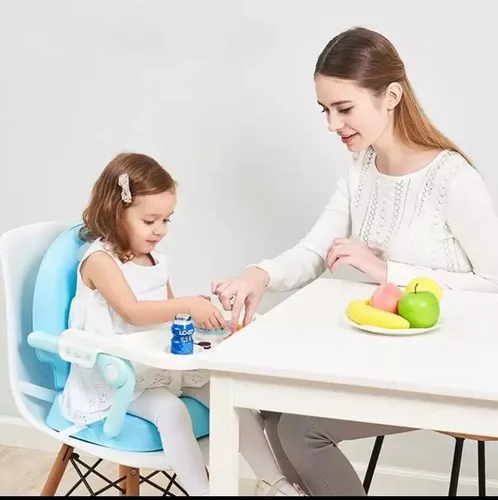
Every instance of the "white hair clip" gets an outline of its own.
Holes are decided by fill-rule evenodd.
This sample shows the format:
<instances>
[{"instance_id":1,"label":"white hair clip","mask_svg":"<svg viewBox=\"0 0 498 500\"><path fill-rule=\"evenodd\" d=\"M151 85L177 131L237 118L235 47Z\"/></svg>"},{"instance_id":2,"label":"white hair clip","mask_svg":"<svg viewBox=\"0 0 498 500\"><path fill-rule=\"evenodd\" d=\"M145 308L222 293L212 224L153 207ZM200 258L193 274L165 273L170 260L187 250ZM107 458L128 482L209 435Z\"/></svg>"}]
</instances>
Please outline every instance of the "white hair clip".
<instances>
[{"instance_id":1,"label":"white hair clip","mask_svg":"<svg viewBox=\"0 0 498 500\"><path fill-rule=\"evenodd\" d=\"M132 203L132 198L130 189L129 184L129 175L126 173L124 173L119 176L118 180L118 184L122 189L121 193L121 197L124 203L128 204Z\"/></svg>"}]
</instances>

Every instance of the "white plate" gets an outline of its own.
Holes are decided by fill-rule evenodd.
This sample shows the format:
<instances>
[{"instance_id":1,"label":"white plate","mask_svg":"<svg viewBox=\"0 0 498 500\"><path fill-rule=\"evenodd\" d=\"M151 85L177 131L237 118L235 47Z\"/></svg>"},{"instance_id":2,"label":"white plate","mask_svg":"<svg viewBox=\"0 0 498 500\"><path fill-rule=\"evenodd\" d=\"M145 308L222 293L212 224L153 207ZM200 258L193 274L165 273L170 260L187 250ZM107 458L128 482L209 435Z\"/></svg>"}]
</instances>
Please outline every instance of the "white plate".
<instances>
[{"instance_id":1,"label":"white plate","mask_svg":"<svg viewBox=\"0 0 498 500\"><path fill-rule=\"evenodd\" d=\"M437 324L432 327L428 328L420 328L398 329L390 329L369 325L361 325L351 320L346 316L344 316L345 321L351 326L358 329L372 333L395 336L404 336L415 335L430 332L436 330L440 328L444 325L444 320L441 316Z\"/></svg>"},{"instance_id":2,"label":"white plate","mask_svg":"<svg viewBox=\"0 0 498 500\"><path fill-rule=\"evenodd\" d=\"M194 326L197 332L203 335L217 335L221 336L226 335L230 335L232 332L226 332L224 328L214 330L210 330L204 329L194 324ZM227 322L231 322L231 311L222 311L224 317ZM262 315L258 314L254 314L252 321L253 322ZM243 315L241 315L241 320L243 319Z\"/></svg>"}]
</instances>

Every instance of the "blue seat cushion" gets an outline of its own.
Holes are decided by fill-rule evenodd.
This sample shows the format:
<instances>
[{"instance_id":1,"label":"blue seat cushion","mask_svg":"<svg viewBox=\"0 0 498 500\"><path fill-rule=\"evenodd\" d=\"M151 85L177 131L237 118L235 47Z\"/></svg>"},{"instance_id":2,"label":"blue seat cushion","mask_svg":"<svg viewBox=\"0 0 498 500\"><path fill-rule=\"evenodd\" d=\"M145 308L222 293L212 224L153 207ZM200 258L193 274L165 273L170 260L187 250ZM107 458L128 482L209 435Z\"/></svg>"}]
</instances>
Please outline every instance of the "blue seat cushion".
<instances>
[{"instance_id":1,"label":"blue seat cushion","mask_svg":"<svg viewBox=\"0 0 498 500\"><path fill-rule=\"evenodd\" d=\"M79 238L80 223L61 233L46 251L39 268L34 288L32 316L32 330L58 336L67 328L70 306L76 290L77 276L77 270L80 260L80 251L85 242ZM69 372L70 364L56 354L39 349L35 349L39 360L50 365L53 370L55 390L59 391L64 388Z\"/></svg>"},{"instance_id":2,"label":"blue seat cushion","mask_svg":"<svg viewBox=\"0 0 498 500\"><path fill-rule=\"evenodd\" d=\"M86 427L72 436L76 439L118 450L130 452L152 452L164 449L156 426L151 422L131 414L127 414L120 434L114 438L110 438L105 435L103 430L104 420L98 421ZM197 400L188 396L183 396L179 398L185 403L191 417L195 438L200 439L209 434L209 409ZM45 422L53 430L61 431L74 425L62 416L59 405L59 396L53 403Z\"/></svg>"}]
</instances>

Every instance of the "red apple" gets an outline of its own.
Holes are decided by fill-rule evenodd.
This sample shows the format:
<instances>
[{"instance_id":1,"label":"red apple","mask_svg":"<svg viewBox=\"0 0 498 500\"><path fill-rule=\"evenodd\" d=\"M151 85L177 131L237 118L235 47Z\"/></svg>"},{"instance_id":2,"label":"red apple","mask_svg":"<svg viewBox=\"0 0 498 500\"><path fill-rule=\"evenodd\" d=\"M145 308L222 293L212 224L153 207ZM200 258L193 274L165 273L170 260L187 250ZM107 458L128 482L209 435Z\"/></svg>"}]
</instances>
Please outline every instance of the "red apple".
<instances>
[{"instance_id":1,"label":"red apple","mask_svg":"<svg viewBox=\"0 0 498 500\"><path fill-rule=\"evenodd\" d=\"M370 306L396 314L398 313L398 303L404 292L396 285L388 282L381 285L375 290L370 299Z\"/></svg>"}]
</instances>

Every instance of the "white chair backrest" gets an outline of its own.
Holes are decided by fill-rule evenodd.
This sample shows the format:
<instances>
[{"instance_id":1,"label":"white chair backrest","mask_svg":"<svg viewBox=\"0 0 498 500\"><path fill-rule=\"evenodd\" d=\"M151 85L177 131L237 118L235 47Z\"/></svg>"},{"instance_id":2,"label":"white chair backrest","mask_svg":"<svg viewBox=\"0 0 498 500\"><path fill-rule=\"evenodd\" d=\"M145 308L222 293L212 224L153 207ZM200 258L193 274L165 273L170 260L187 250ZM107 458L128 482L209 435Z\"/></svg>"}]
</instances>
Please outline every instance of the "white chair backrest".
<instances>
[{"instance_id":1,"label":"white chair backrest","mask_svg":"<svg viewBox=\"0 0 498 500\"><path fill-rule=\"evenodd\" d=\"M43 422L50 405L50 391L48 391L46 401L37 397L30 396L30 386L53 388L53 373L50 366L39 361L33 348L28 345L27 336L32 330L32 315L33 295L38 269L47 249L60 234L72 225L68 222L60 221L52 221L25 226L5 232L0 238L0 258L5 292L7 347L10 385L16 405L22 416L33 424Z\"/></svg>"}]
</instances>

